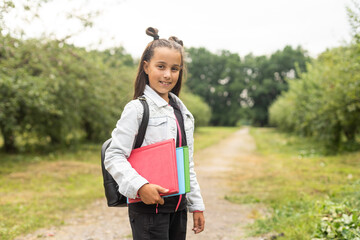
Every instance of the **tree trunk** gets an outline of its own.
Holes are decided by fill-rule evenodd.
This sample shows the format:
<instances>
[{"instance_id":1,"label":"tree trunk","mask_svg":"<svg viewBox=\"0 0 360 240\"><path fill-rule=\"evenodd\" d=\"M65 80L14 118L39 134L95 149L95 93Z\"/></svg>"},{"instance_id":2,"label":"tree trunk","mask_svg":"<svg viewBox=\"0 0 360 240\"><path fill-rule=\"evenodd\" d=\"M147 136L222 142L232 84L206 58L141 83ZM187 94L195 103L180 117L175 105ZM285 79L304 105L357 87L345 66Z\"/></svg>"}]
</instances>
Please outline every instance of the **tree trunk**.
<instances>
[{"instance_id":1,"label":"tree trunk","mask_svg":"<svg viewBox=\"0 0 360 240\"><path fill-rule=\"evenodd\" d=\"M94 139L94 132L91 125L88 121L85 121L84 125L84 129L86 133L86 140L89 140L90 141Z\"/></svg>"},{"instance_id":2,"label":"tree trunk","mask_svg":"<svg viewBox=\"0 0 360 240\"><path fill-rule=\"evenodd\" d=\"M4 148L5 152L9 153L14 152L16 151L15 142L15 136L12 130L1 128L1 132L3 136L4 146Z\"/></svg>"},{"instance_id":3,"label":"tree trunk","mask_svg":"<svg viewBox=\"0 0 360 240\"><path fill-rule=\"evenodd\" d=\"M347 139L347 142L355 142L356 131L357 129L355 123L354 125L345 129L344 130L345 135Z\"/></svg>"},{"instance_id":4,"label":"tree trunk","mask_svg":"<svg viewBox=\"0 0 360 240\"><path fill-rule=\"evenodd\" d=\"M57 145L61 143L61 139L58 135L52 134L50 136L50 141L52 145Z\"/></svg>"}]
</instances>

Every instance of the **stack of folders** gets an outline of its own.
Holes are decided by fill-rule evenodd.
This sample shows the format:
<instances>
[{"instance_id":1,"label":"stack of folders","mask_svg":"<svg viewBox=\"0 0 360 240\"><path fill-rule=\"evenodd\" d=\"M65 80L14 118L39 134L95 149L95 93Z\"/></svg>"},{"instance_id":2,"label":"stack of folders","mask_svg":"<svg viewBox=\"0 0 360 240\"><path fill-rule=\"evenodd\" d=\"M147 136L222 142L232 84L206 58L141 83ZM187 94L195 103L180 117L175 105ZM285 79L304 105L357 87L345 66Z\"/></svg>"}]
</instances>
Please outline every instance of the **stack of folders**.
<instances>
[{"instance_id":1,"label":"stack of folders","mask_svg":"<svg viewBox=\"0 0 360 240\"><path fill-rule=\"evenodd\" d=\"M170 139L133 150L128 160L133 168L143 177L148 180L149 183L156 184L170 190L167 194L162 194L163 197L175 196L190 192L189 156L189 151L187 146L175 148L175 139ZM140 202L141 198L132 199L128 198L127 200L129 204L133 203Z\"/></svg>"}]
</instances>

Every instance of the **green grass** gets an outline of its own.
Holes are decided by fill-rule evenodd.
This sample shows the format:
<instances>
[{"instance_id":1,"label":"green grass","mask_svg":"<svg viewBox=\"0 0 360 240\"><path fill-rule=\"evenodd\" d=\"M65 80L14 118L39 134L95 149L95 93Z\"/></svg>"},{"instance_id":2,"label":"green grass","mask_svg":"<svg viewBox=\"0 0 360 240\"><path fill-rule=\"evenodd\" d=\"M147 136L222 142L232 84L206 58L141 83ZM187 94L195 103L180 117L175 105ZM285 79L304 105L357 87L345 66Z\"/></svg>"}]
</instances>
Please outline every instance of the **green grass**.
<instances>
[{"instance_id":1,"label":"green grass","mask_svg":"<svg viewBox=\"0 0 360 240\"><path fill-rule=\"evenodd\" d=\"M220 140L225 138L238 129L240 128L235 127L197 127L199 128L196 128L194 139L195 137L195 143L194 145L195 151L203 149L215 144L220 141Z\"/></svg>"},{"instance_id":2,"label":"green grass","mask_svg":"<svg viewBox=\"0 0 360 240\"><path fill-rule=\"evenodd\" d=\"M250 228L252 235L260 235L268 233L284 233L284 236L276 239L311 239L323 216L322 206L325 202L329 201L341 204L344 203L351 208L356 209L360 208L360 152L349 153L333 156L325 156L322 146L317 142L287 134L280 133L273 129L251 128L251 134L255 139L257 146L257 154L256 158L260 166L257 170L257 174L253 177L236 181L236 176L233 182L237 182L234 194L226 197L230 201L238 203L258 203L265 204L269 210L268 216L260 216Z\"/></svg>"},{"instance_id":3,"label":"green grass","mask_svg":"<svg viewBox=\"0 0 360 240\"><path fill-rule=\"evenodd\" d=\"M38 228L54 225L58 225L63 223L63 218L75 208L81 208L93 200L103 196L100 162L99 157L99 146L93 145L84 145L77 151L70 151L66 153L60 151L53 153L44 155L28 154L1 154L0 171L0 239L13 239L15 236L32 231Z\"/></svg>"},{"instance_id":4,"label":"green grass","mask_svg":"<svg viewBox=\"0 0 360 240\"><path fill-rule=\"evenodd\" d=\"M0 239L6 240L11 239L19 235L31 232L39 228L59 225L63 224L64 217L74 211L84 208L90 203L95 200L104 197L104 192L102 184L102 180L100 160L100 144L83 144L77 149L65 149L46 154L27 154L23 153L19 154L8 154L0 153ZM196 151L202 149L216 143L236 130L236 128L216 127L197 128L195 136Z\"/></svg>"}]
</instances>

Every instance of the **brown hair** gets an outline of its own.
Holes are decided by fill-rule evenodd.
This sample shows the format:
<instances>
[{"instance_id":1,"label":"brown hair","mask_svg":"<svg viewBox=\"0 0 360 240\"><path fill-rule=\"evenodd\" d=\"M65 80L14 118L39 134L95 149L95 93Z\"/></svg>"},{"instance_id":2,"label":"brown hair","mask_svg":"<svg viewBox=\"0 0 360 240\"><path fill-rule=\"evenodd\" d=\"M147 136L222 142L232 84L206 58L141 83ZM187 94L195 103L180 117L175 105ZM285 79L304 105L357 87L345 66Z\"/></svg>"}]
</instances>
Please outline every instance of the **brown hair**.
<instances>
[{"instance_id":1,"label":"brown hair","mask_svg":"<svg viewBox=\"0 0 360 240\"><path fill-rule=\"evenodd\" d=\"M182 67L179 73L179 77L177 82L171 92L178 96L181 90L183 75L185 75L186 68L185 70L184 55L183 42L176 37L172 36L168 39L159 39L158 30L155 28L150 27L146 29L146 34L154 38L154 40L147 45L141 57L136 78L135 82L133 99L135 99L142 95L145 89L146 84L149 84L149 80L147 75L144 70L144 63L145 61L149 62L154 54L154 49L158 47L165 47L179 51L181 55L181 63Z\"/></svg>"}]
</instances>

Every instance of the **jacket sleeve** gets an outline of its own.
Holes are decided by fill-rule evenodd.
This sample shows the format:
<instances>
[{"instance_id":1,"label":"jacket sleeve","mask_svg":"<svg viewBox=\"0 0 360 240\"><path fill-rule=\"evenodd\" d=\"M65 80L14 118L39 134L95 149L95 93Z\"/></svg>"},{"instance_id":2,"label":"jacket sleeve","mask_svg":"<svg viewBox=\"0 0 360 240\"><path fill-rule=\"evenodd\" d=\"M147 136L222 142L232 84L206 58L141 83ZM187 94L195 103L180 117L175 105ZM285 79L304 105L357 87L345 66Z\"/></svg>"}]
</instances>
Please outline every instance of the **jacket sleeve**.
<instances>
[{"instance_id":1,"label":"jacket sleeve","mask_svg":"<svg viewBox=\"0 0 360 240\"><path fill-rule=\"evenodd\" d=\"M205 207L201 193L199 184L198 183L195 170L194 167L193 155L194 149L194 145L193 132L194 128L192 128L192 132L190 132L186 134L190 136L189 142L188 140L189 150L190 178L190 192L186 194L188 201L187 200L189 212L200 211L204 211Z\"/></svg>"},{"instance_id":2,"label":"jacket sleeve","mask_svg":"<svg viewBox=\"0 0 360 240\"><path fill-rule=\"evenodd\" d=\"M109 147L106 151L105 156L104 165L106 169L112 176L119 186L119 192L125 196L131 198L135 198L140 187L149 182L137 173L135 169L133 169L127 159L132 151L135 139L138 133L138 129L141 121L138 116L138 108L136 105L135 101L131 101L126 105L116 126L112 133L112 141Z\"/></svg>"}]
</instances>

